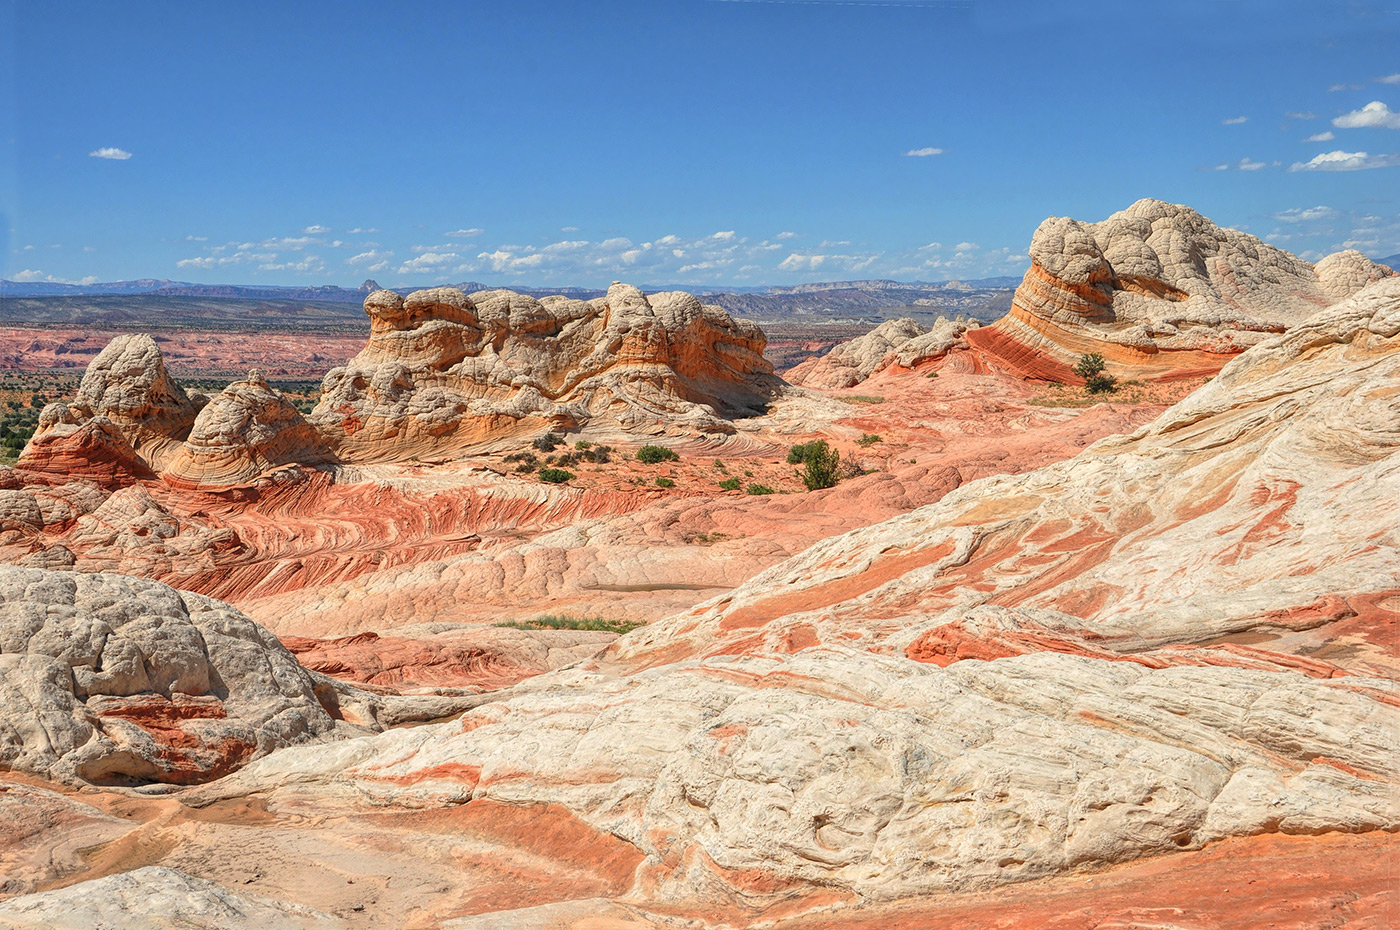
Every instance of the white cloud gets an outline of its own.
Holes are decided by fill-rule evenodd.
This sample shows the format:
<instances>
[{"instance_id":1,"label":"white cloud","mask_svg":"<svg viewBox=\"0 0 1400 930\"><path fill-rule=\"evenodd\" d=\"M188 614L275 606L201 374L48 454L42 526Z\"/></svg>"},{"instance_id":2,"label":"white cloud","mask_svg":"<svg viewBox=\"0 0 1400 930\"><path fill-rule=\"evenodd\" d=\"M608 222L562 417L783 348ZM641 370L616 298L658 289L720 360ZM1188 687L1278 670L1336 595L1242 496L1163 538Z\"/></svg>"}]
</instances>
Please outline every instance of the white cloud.
<instances>
[{"instance_id":1,"label":"white cloud","mask_svg":"<svg viewBox=\"0 0 1400 930\"><path fill-rule=\"evenodd\" d=\"M1228 170L1230 166L1227 164L1222 163L1215 166L1210 170L1220 171L1224 171Z\"/></svg>"},{"instance_id":2,"label":"white cloud","mask_svg":"<svg viewBox=\"0 0 1400 930\"><path fill-rule=\"evenodd\" d=\"M797 234L795 232L785 231L778 234L773 237L778 240L784 240L796 238Z\"/></svg>"},{"instance_id":3,"label":"white cloud","mask_svg":"<svg viewBox=\"0 0 1400 930\"><path fill-rule=\"evenodd\" d=\"M16 273L10 280L22 283L32 283L36 282L66 284L90 284L98 282L98 278L94 276L88 276L75 280L56 277L34 269L27 269Z\"/></svg>"},{"instance_id":4,"label":"white cloud","mask_svg":"<svg viewBox=\"0 0 1400 930\"><path fill-rule=\"evenodd\" d=\"M1350 153L1339 150L1320 154L1305 163L1295 163L1288 168L1289 172L1318 170L1327 171L1348 171L1373 169L1400 165L1400 155L1390 154L1370 155L1365 152Z\"/></svg>"},{"instance_id":5,"label":"white cloud","mask_svg":"<svg viewBox=\"0 0 1400 930\"><path fill-rule=\"evenodd\" d=\"M208 236L200 236L188 235L185 237L185 241L196 242L203 242L208 241Z\"/></svg>"},{"instance_id":6,"label":"white cloud","mask_svg":"<svg viewBox=\"0 0 1400 930\"><path fill-rule=\"evenodd\" d=\"M1321 205L1309 208L1293 208L1274 215L1275 219L1283 222L1292 223L1334 219L1339 215L1338 211L1328 206Z\"/></svg>"},{"instance_id":7,"label":"white cloud","mask_svg":"<svg viewBox=\"0 0 1400 930\"><path fill-rule=\"evenodd\" d=\"M384 260L393 256L393 251L387 251L369 250L360 253L346 260L346 264L351 266L366 265L370 265L380 263Z\"/></svg>"},{"instance_id":8,"label":"white cloud","mask_svg":"<svg viewBox=\"0 0 1400 930\"><path fill-rule=\"evenodd\" d=\"M1255 171L1267 167L1266 163L1252 160L1247 157L1241 159L1237 166L1238 169L1244 171Z\"/></svg>"},{"instance_id":9,"label":"white cloud","mask_svg":"<svg viewBox=\"0 0 1400 930\"><path fill-rule=\"evenodd\" d=\"M282 249L301 250L312 244L318 244L319 240L309 236L287 237L266 239L259 243L257 247L268 249Z\"/></svg>"},{"instance_id":10,"label":"white cloud","mask_svg":"<svg viewBox=\"0 0 1400 930\"><path fill-rule=\"evenodd\" d=\"M1376 83L1391 85L1400 85L1400 73L1396 73L1380 77L1375 79Z\"/></svg>"},{"instance_id":11,"label":"white cloud","mask_svg":"<svg viewBox=\"0 0 1400 930\"><path fill-rule=\"evenodd\" d=\"M801 255L793 252L777 266L781 270L790 271L816 270L826 261L827 255Z\"/></svg>"},{"instance_id":12,"label":"white cloud","mask_svg":"<svg viewBox=\"0 0 1400 930\"><path fill-rule=\"evenodd\" d=\"M379 231L375 228L356 227L347 230L347 233L352 234L365 234L376 233Z\"/></svg>"},{"instance_id":13,"label":"white cloud","mask_svg":"<svg viewBox=\"0 0 1400 930\"><path fill-rule=\"evenodd\" d=\"M1304 120L1316 119L1318 115L1310 111L1289 111L1284 114L1286 118Z\"/></svg>"},{"instance_id":14,"label":"white cloud","mask_svg":"<svg viewBox=\"0 0 1400 930\"><path fill-rule=\"evenodd\" d=\"M270 271L288 271L300 273L321 273L325 271L324 263L319 256L307 255L301 261L280 263L274 262L263 263L258 266L259 270Z\"/></svg>"},{"instance_id":15,"label":"white cloud","mask_svg":"<svg viewBox=\"0 0 1400 930\"><path fill-rule=\"evenodd\" d=\"M477 258L488 262L492 270L497 272L501 272L505 271L509 264L511 257L511 253L499 249L491 253L483 252L478 254Z\"/></svg>"},{"instance_id":16,"label":"white cloud","mask_svg":"<svg viewBox=\"0 0 1400 930\"><path fill-rule=\"evenodd\" d=\"M942 148L932 147L923 147L925 148L912 149L903 153L902 157L928 157L941 155L945 152Z\"/></svg>"},{"instance_id":17,"label":"white cloud","mask_svg":"<svg viewBox=\"0 0 1400 930\"><path fill-rule=\"evenodd\" d=\"M720 231L713 234L710 238L715 240L726 241L734 239L736 234L735 230L729 230L727 231Z\"/></svg>"},{"instance_id":18,"label":"white cloud","mask_svg":"<svg viewBox=\"0 0 1400 930\"><path fill-rule=\"evenodd\" d=\"M1221 121L1221 125L1237 125L1246 123L1250 117L1241 115L1243 116L1228 118Z\"/></svg>"},{"instance_id":19,"label":"white cloud","mask_svg":"<svg viewBox=\"0 0 1400 930\"><path fill-rule=\"evenodd\" d=\"M328 227L318 224L315 224L305 227L304 233L311 235L322 235L331 231Z\"/></svg>"},{"instance_id":20,"label":"white cloud","mask_svg":"<svg viewBox=\"0 0 1400 930\"><path fill-rule=\"evenodd\" d=\"M1349 90L1360 90L1364 88L1364 85L1356 84L1337 83L1329 86L1328 88L1328 92L1335 92Z\"/></svg>"},{"instance_id":21,"label":"white cloud","mask_svg":"<svg viewBox=\"0 0 1400 930\"><path fill-rule=\"evenodd\" d=\"M460 256L453 252L446 252L442 253L429 251L421 254L415 258L402 263L398 270L398 274L411 274L437 271L457 261Z\"/></svg>"},{"instance_id":22,"label":"white cloud","mask_svg":"<svg viewBox=\"0 0 1400 930\"><path fill-rule=\"evenodd\" d=\"M980 248L976 243L968 242L960 242L955 247L955 252L967 252L976 250Z\"/></svg>"},{"instance_id":23,"label":"white cloud","mask_svg":"<svg viewBox=\"0 0 1400 930\"><path fill-rule=\"evenodd\" d=\"M1303 141L1308 142L1325 142L1335 140L1335 135L1330 131L1325 131L1308 137Z\"/></svg>"},{"instance_id":24,"label":"white cloud","mask_svg":"<svg viewBox=\"0 0 1400 930\"><path fill-rule=\"evenodd\" d=\"M89 153L89 157L110 160L126 160L133 157L131 153L115 147L103 147Z\"/></svg>"},{"instance_id":25,"label":"white cloud","mask_svg":"<svg viewBox=\"0 0 1400 930\"><path fill-rule=\"evenodd\" d=\"M1391 112L1384 102L1372 101L1359 110L1349 112L1332 120L1332 125L1338 128L1377 128L1400 129L1400 113Z\"/></svg>"},{"instance_id":26,"label":"white cloud","mask_svg":"<svg viewBox=\"0 0 1400 930\"><path fill-rule=\"evenodd\" d=\"M459 229L442 234L448 238L469 238L479 236L483 234L485 230L481 228L474 228L469 228Z\"/></svg>"},{"instance_id":27,"label":"white cloud","mask_svg":"<svg viewBox=\"0 0 1400 930\"><path fill-rule=\"evenodd\" d=\"M567 227L562 227L560 231L566 233L576 232L579 231L579 227L575 226L565 226Z\"/></svg>"}]
</instances>

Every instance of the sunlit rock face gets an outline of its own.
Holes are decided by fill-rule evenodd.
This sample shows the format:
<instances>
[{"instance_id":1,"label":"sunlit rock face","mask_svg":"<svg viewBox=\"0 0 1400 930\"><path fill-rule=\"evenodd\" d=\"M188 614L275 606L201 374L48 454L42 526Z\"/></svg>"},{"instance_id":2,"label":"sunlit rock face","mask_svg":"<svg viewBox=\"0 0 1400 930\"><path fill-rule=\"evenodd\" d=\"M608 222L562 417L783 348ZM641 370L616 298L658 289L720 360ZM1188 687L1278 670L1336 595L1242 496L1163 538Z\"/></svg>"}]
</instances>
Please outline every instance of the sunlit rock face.
<instances>
[{"instance_id":1,"label":"sunlit rock face","mask_svg":"<svg viewBox=\"0 0 1400 930\"><path fill-rule=\"evenodd\" d=\"M423 452L459 449L508 436L584 426L653 434L733 431L726 419L761 411L780 385L762 354L766 341L761 329L680 291L647 295L632 286L614 283L606 297L585 302L558 296L537 299L503 290L465 294L450 287L419 291L404 297L390 291L375 291L364 303L371 322L370 342L346 367L333 369L324 381L322 398L310 419L344 461L399 460Z\"/></svg>"},{"instance_id":2,"label":"sunlit rock face","mask_svg":"<svg viewBox=\"0 0 1400 930\"><path fill-rule=\"evenodd\" d=\"M1120 376L1166 378L1212 373L1235 355L1394 271L1351 250L1324 258L1317 266L1238 230L1223 228L1188 207L1145 199L1097 224L1061 217L1048 218L1035 232L1029 251L1033 263L1015 293L1010 313L990 327L975 331L971 339L1026 376L1074 382L1072 367L1079 356L1094 351L1106 358L1109 371Z\"/></svg>"}]
</instances>

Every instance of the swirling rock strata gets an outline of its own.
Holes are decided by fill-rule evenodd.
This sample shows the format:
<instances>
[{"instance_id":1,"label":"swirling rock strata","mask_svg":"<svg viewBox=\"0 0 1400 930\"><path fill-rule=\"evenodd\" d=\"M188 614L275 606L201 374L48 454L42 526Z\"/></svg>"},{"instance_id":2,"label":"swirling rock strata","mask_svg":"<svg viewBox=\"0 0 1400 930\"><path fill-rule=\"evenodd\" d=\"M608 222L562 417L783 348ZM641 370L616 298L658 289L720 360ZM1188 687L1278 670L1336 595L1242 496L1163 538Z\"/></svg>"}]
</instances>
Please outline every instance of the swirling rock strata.
<instances>
[{"instance_id":1,"label":"swirling rock strata","mask_svg":"<svg viewBox=\"0 0 1400 930\"><path fill-rule=\"evenodd\" d=\"M1145 199L1097 224L1060 217L1049 218L1035 231L1029 251L1033 263L1015 293L1010 313L990 327L974 331L968 339L1027 377L1077 382L1071 368L1080 355L1098 351L1112 373L1132 377L1172 377L1212 373L1239 352L1300 322L1325 307L1394 272L1354 251L1336 253L1315 266L1241 231L1220 227L1188 207Z\"/></svg>"},{"instance_id":2,"label":"swirling rock strata","mask_svg":"<svg viewBox=\"0 0 1400 930\"><path fill-rule=\"evenodd\" d=\"M969 348L963 333L978 325L976 321L954 320L939 317L928 330L910 317L887 321L866 334L836 346L824 356L801 363L785 373L785 381L816 389L835 390L853 387L880 371L893 366L912 368L924 362L941 358L956 348Z\"/></svg>"},{"instance_id":3,"label":"swirling rock strata","mask_svg":"<svg viewBox=\"0 0 1400 930\"><path fill-rule=\"evenodd\" d=\"M375 291L364 303L371 322L370 344L345 366L327 374L320 402L309 418L343 460L358 462L403 459L417 453L466 447L504 436L586 424L647 433L733 431L726 418L760 412L780 384L762 355L766 339L758 328L679 291L646 295L630 285L614 284L604 298L584 302L557 296L538 299L502 290L466 294L448 287L415 292L404 298L391 291Z\"/></svg>"}]
</instances>

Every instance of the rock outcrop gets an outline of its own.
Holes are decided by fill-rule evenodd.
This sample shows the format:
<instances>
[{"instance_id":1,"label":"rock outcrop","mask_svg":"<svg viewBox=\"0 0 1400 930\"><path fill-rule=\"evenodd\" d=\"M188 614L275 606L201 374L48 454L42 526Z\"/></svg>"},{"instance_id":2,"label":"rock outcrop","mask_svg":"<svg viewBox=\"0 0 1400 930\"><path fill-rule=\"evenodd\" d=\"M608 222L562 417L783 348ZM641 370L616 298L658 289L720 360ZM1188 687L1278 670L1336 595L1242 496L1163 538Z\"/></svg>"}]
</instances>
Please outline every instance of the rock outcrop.
<instances>
[{"instance_id":1,"label":"rock outcrop","mask_svg":"<svg viewBox=\"0 0 1400 930\"><path fill-rule=\"evenodd\" d=\"M780 383L762 356L765 339L760 329L679 291L646 295L633 287L615 283L604 298L588 301L549 296L541 300L504 290L466 294L448 287L415 292L405 298L389 290L369 294L364 305L371 322L370 344L344 367L331 370L324 381L321 401L309 417L344 462L399 460L417 453L465 448L503 436L587 425L648 433L730 431L726 418L760 412Z\"/></svg>"},{"instance_id":2,"label":"rock outcrop","mask_svg":"<svg viewBox=\"0 0 1400 930\"><path fill-rule=\"evenodd\" d=\"M1080 355L1098 351L1112 373L1134 377L1169 377L1212 373L1239 352L1306 319L1315 312L1394 272L1353 250L1330 256L1316 266L1237 230L1220 227L1188 207L1145 199L1097 224L1060 217L1049 218L1035 231L1030 248L1031 266L1015 293L1010 313L990 327L974 331L968 339L1027 377L1074 382L1072 366Z\"/></svg>"},{"instance_id":3,"label":"rock outcrop","mask_svg":"<svg viewBox=\"0 0 1400 930\"><path fill-rule=\"evenodd\" d=\"M1394 681L1400 672L1390 652L1400 588L1400 280L1386 280L1243 354L1206 387L1133 435L1104 440L1072 460L1023 475L969 482L929 507L818 544L722 597L623 638L598 661L540 676L456 721L342 742L333 755L291 747L195 793L197 804L255 794L294 797L315 787L327 803L426 806L491 803L565 811L600 834L624 839L644 854L631 887L635 899L714 914L806 900L826 905L990 887L1268 834L1367 833L1400 829ZM1321 650L1309 636L1323 628L1340 648Z\"/></svg>"},{"instance_id":4,"label":"rock outcrop","mask_svg":"<svg viewBox=\"0 0 1400 930\"><path fill-rule=\"evenodd\" d=\"M286 465L323 465L334 460L325 442L294 406L269 385L256 368L246 378L229 385L200 411L186 440L170 458L164 473L166 480L181 487L237 485L249 484L267 472Z\"/></svg>"},{"instance_id":5,"label":"rock outcrop","mask_svg":"<svg viewBox=\"0 0 1400 930\"><path fill-rule=\"evenodd\" d=\"M348 720L374 729L388 721L432 717L473 705L472 700L430 699L415 710L397 701L362 692L305 670L274 636L226 604L155 582L121 576L0 567L0 767L68 782L115 784L158 782L186 784L217 778L274 749L332 734Z\"/></svg>"},{"instance_id":6,"label":"rock outcrop","mask_svg":"<svg viewBox=\"0 0 1400 930\"><path fill-rule=\"evenodd\" d=\"M160 349L152 337L143 333L119 335L89 364L73 402L50 404L43 410L35 439L41 442L46 434L84 425L96 418L104 418L149 468L158 470L191 430L203 397L191 398L167 372Z\"/></svg>"},{"instance_id":7,"label":"rock outcrop","mask_svg":"<svg viewBox=\"0 0 1400 930\"><path fill-rule=\"evenodd\" d=\"M888 321L866 334L836 346L824 356L801 363L785 373L785 379L791 383L817 389L836 390L853 387L880 371L895 365L905 368L912 368L924 362L940 358L955 348L969 348L963 333L978 325L977 321L939 317L928 331L911 317Z\"/></svg>"}]
</instances>

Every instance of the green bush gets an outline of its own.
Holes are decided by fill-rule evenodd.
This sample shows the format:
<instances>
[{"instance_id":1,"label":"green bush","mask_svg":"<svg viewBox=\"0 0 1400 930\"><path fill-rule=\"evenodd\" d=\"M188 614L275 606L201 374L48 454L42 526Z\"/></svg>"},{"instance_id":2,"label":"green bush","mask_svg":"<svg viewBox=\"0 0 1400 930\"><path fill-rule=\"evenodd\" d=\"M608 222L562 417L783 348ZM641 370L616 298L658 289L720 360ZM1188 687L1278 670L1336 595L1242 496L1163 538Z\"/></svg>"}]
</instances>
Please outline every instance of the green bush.
<instances>
[{"instance_id":1,"label":"green bush","mask_svg":"<svg viewBox=\"0 0 1400 930\"><path fill-rule=\"evenodd\" d=\"M564 444L565 440L561 435L551 432L534 440L531 445L537 450L544 452L551 452L560 445Z\"/></svg>"},{"instance_id":2,"label":"green bush","mask_svg":"<svg viewBox=\"0 0 1400 930\"><path fill-rule=\"evenodd\" d=\"M636 459L645 464L658 464L665 461L675 461L681 457L674 451L666 447L654 445L644 445L636 452Z\"/></svg>"},{"instance_id":3,"label":"green bush","mask_svg":"<svg viewBox=\"0 0 1400 930\"><path fill-rule=\"evenodd\" d=\"M1073 369L1074 373L1087 381L1094 376L1103 372L1105 365L1102 355L1098 353L1088 353L1080 357Z\"/></svg>"},{"instance_id":4,"label":"green bush","mask_svg":"<svg viewBox=\"0 0 1400 930\"><path fill-rule=\"evenodd\" d=\"M790 450L787 460L789 464L803 464L801 479L809 491L834 487L840 479L840 456L838 451L829 447L825 440L816 440L809 443L794 445Z\"/></svg>"},{"instance_id":5,"label":"green bush","mask_svg":"<svg viewBox=\"0 0 1400 930\"><path fill-rule=\"evenodd\" d=\"M754 483L750 483L746 489L746 493L752 495L767 495L776 493L774 488L762 484Z\"/></svg>"},{"instance_id":6,"label":"green bush","mask_svg":"<svg viewBox=\"0 0 1400 930\"><path fill-rule=\"evenodd\" d=\"M729 491L735 491L739 490L741 486L741 480L737 477L731 477L719 482L719 486L722 490Z\"/></svg>"},{"instance_id":7,"label":"green bush","mask_svg":"<svg viewBox=\"0 0 1400 930\"><path fill-rule=\"evenodd\" d=\"M868 433L861 436L857 441L860 446L869 446L883 441L881 436L878 434L868 434Z\"/></svg>"},{"instance_id":8,"label":"green bush","mask_svg":"<svg viewBox=\"0 0 1400 930\"><path fill-rule=\"evenodd\" d=\"M1117 384L1116 380L1113 376L1105 374L1095 374L1088 377L1085 382L1085 387L1088 392L1094 394L1114 392L1117 388Z\"/></svg>"},{"instance_id":9,"label":"green bush","mask_svg":"<svg viewBox=\"0 0 1400 930\"><path fill-rule=\"evenodd\" d=\"M549 483L559 484L567 482L575 477L574 473L568 471L563 469L546 467L540 469L538 476L540 480Z\"/></svg>"},{"instance_id":10,"label":"green bush","mask_svg":"<svg viewBox=\"0 0 1400 930\"><path fill-rule=\"evenodd\" d=\"M507 621L494 624L498 627L531 630L541 629L599 631L624 634L644 625L643 623L607 619L599 617L579 618L566 615L548 615L523 621Z\"/></svg>"},{"instance_id":11,"label":"green bush","mask_svg":"<svg viewBox=\"0 0 1400 930\"><path fill-rule=\"evenodd\" d=\"M675 482L673 479L665 477L658 477L655 482L658 487L665 488L671 488L675 486Z\"/></svg>"}]
</instances>

